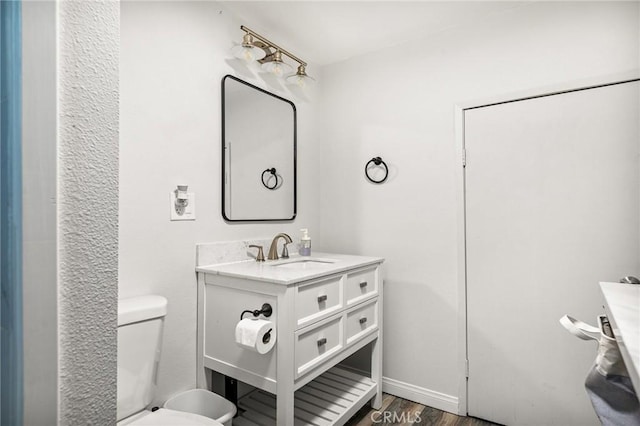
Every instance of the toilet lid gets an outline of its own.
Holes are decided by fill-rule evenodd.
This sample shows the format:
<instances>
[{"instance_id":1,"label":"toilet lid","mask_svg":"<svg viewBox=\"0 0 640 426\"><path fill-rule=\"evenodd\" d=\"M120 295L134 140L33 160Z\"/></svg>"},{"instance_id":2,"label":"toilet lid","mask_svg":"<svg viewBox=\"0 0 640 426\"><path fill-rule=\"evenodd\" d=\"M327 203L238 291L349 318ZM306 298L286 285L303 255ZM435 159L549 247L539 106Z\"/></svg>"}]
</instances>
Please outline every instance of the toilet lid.
<instances>
[{"instance_id":1,"label":"toilet lid","mask_svg":"<svg viewBox=\"0 0 640 426\"><path fill-rule=\"evenodd\" d=\"M130 426L222 426L222 424L210 418L191 413L177 411L162 408L150 413L127 425Z\"/></svg>"}]
</instances>

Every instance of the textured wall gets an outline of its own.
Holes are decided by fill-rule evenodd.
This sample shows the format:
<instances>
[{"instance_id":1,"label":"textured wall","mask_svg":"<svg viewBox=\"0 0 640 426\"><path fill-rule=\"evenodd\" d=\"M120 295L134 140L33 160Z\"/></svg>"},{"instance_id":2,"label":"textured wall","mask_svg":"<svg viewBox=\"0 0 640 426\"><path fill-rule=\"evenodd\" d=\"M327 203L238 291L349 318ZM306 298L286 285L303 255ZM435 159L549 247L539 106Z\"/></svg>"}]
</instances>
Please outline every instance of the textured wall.
<instances>
[{"instance_id":1,"label":"textured wall","mask_svg":"<svg viewBox=\"0 0 640 426\"><path fill-rule=\"evenodd\" d=\"M117 349L116 330L117 323L118 225L118 190L119 74L119 2L62 1L58 3L59 93L59 166L58 170L59 190L59 389L59 423L66 425L94 424L101 425L115 424L116 412Z\"/></svg>"}]
</instances>

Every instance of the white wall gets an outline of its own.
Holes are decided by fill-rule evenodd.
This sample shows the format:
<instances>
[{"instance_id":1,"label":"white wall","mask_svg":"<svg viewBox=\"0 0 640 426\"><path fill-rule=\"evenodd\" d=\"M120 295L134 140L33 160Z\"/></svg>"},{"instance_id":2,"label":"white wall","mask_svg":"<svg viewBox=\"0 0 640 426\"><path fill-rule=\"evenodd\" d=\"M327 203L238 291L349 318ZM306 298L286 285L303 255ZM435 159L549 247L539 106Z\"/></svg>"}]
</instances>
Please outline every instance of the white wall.
<instances>
[{"instance_id":1,"label":"white wall","mask_svg":"<svg viewBox=\"0 0 640 426\"><path fill-rule=\"evenodd\" d=\"M231 74L272 91L263 81L238 74L229 64L229 50L233 43L241 40L240 24L215 2L125 2L121 4L120 108L120 198L119 297L154 293L167 297L169 304L165 327L156 404L181 390L195 387L196 303L195 245L201 243L259 237L272 238L277 232L286 232L297 238L299 228L309 227L312 233L319 229L319 206L317 186L317 167L318 146L313 125L317 116L314 103L299 102L284 91L276 94L295 101L298 113L298 216L294 222L259 224L230 224L223 221L221 214L221 110L221 79L226 74ZM197 220L192 222L169 222L169 194L178 183L186 183L196 195Z\"/></svg>"},{"instance_id":2,"label":"white wall","mask_svg":"<svg viewBox=\"0 0 640 426\"><path fill-rule=\"evenodd\" d=\"M58 365L57 316L56 173L57 94L56 89L56 6L54 2L22 2L23 108L22 142L23 154L23 266L24 366L24 425L54 425L57 419Z\"/></svg>"},{"instance_id":3,"label":"white wall","mask_svg":"<svg viewBox=\"0 0 640 426\"><path fill-rule=\"evenodd\" d=\"M325 67L322 76L322 165L329 170L321 184L321 222L320 245L328 251L385 256L384 377L418 387L412 389L433 405L458 397L458 372L457 211L455 173L461 162L455 155L454 110L455 103L597 76L626 71L639 67L639 35L638 3L588 2L541 2L524 5L493 16L470 27L450 29L426 40L420 40ZM391 168L389 181L382 185L372 185L365 180L363 169L368 159L380 155Z\"/></svg>"},{"instance_id":4,"label":"white wall","mask_svg":"<svg viewBox=\"0 0 640 426\"><path fill-rule=\"evenodd\" d=\"M59 359L58 368L59 398L58 423L65 425L87 424L106 425L115 423L116 411L117 344L118 222L118 109L119 3L112 1L73 2L65 1L56 4L58 20L57 54L58 62L58 196L57 200L58 238L58 337Z\"/></svg>"}]
</instances>

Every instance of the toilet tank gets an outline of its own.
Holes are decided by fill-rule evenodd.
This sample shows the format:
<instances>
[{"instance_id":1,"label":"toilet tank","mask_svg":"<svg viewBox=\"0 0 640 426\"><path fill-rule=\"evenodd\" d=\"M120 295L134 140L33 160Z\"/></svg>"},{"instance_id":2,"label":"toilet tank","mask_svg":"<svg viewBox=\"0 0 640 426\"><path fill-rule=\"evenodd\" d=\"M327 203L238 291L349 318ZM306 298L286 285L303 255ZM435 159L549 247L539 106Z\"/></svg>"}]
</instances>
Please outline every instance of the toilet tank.
<instances>
[{"instance_id":1,"label":"toilet tank","mask_svg":"<svg viewBox=\"0 0 640 426\"><path fill-rule=\"evenodd\" d=\"M167 299L161 296L150 295L133 298L120 299L118 303L118 327L117 332L118 338L117 361L117 421L143 410L151 403L155 391L157 368L160 356L163 323L167 310Z\"/></svg>"}]
</instances>

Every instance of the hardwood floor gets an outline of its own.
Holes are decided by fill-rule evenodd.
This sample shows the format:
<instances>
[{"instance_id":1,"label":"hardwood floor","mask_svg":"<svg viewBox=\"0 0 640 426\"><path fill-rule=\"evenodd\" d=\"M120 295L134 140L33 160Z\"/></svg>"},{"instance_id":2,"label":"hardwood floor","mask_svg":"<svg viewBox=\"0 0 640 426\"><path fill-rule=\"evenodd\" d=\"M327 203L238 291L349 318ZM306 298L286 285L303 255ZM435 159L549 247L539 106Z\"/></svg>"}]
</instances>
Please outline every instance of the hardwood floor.
<instances>
[{"instance_id":1,"label":"hardwood floor","mask_svg":"<svg viewBox=\"0 0 640 426\"><path fill-rule=\"evenodd\" d=\"M392 395L384 394L382 406L380 410L373 410L367 405L356 414L345 426L401 425L449 426L491 426L496 424L471 417L463 417L459 416L396 397Z\"/></svg>"}]
</instances>

